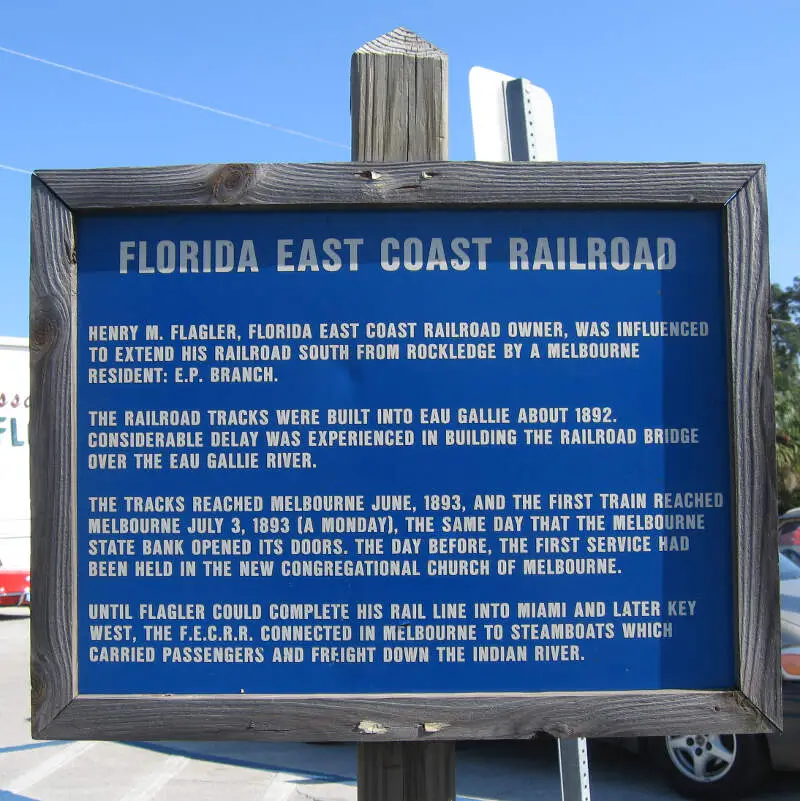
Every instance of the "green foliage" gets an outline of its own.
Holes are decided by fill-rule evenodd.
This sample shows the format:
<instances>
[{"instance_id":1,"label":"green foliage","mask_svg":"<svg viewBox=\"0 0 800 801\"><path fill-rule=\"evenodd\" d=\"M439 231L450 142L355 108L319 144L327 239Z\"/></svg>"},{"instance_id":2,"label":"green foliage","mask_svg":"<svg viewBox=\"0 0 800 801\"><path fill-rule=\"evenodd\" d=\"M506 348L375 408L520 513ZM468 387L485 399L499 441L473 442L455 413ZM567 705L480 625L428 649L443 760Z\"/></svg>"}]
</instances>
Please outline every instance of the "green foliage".
<instances>
[{"instance_id":1,"label":"green foliage","mask_svg":"<svg viewBox=\"0 0 800 801\"><path fill-rule=\"evenodd\" d=\"M776 452L779 486L779 507L781 511L800 504L800 278L795 278L792 286L783 289L777 284L772 284L772 327L775 398Z\"/></svg>"}]
</instances>

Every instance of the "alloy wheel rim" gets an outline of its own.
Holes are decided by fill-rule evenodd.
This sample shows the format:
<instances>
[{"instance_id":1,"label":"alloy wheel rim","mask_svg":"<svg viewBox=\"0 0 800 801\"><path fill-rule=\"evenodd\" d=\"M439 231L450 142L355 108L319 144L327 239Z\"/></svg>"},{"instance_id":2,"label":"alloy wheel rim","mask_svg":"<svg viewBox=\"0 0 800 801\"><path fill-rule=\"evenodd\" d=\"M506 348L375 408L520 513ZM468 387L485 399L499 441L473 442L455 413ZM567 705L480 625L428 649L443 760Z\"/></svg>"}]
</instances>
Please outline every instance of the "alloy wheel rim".
<instances>
[{"instance_id":1,"label":"alloy wheel rim","mask_svg":"<svg viewBox=\"0 0 800 801\"><path fill-rule=\"evenodd\" d=\"M719 781L730 772L736 759L737 749L737 739L735 735L696 734L666 737L666 748L671 761L682 775L696 782L707 783Z\"/></svg>"}]
</instances>

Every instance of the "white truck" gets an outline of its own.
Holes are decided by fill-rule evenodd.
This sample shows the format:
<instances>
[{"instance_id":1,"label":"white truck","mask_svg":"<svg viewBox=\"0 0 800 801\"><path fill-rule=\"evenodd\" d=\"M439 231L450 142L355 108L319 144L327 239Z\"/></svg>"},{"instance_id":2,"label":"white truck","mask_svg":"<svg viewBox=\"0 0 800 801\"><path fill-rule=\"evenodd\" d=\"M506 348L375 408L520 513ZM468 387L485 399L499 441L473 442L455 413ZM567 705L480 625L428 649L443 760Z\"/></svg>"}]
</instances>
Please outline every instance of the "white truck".
<instances>
[{"instance_id":1,"label":"white truck","mask_svg":"<svg viewBox=\"0 0 800 801\"><path fill-rule=\"evenodd\" d=\"M19 605L30 603L30 522L29 459L29 352L27 338L0 337L0 606Z\"/></svg>"}]
</instances>

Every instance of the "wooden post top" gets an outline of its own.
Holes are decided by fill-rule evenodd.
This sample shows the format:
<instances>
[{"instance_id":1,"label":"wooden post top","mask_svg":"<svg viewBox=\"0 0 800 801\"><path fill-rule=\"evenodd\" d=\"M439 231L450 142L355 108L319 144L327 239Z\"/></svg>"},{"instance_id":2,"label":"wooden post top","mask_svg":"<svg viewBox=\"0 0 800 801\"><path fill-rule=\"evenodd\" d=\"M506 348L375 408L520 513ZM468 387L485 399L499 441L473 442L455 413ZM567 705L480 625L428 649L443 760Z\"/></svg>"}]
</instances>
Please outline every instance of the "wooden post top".
<instances>
[{"instance_id":1,"label":"wooden post top","mask_svg":"<svg viewBox=\"0 0 800 801\"><path fill-rule=\"evenodd\" d=\"M355 52L361 54L371 53L377 55L400 55L423 56L429 58L447 59L446 53L414 32L404 27L399 27L370 41L358 48Z\"/></svg>"},{"instance_id":2,"label":"wooden post top","mask_svg":"<svg viewBox=\"0 0 800 801\"><path fill-rule=\"evenodd\" d=\"M399 27L359 47L352 55L351 72L352 157L354 161L401 162L442 161L447 160L448 120L448 61L446 53L406 28Z\"/></svg>"}]
</instances>

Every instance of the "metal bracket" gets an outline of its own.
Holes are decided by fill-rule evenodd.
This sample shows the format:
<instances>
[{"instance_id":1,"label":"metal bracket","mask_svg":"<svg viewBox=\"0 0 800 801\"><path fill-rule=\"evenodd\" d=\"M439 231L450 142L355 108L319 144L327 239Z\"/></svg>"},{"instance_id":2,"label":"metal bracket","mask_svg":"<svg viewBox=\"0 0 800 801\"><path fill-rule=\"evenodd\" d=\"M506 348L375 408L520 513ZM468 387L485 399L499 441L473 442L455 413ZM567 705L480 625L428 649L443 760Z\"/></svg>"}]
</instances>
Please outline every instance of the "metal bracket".
<instances>
[{"instance_id":1,"label":"metal bracket","mask_svg":"<svg viewBox=\"0 0 800 801\"><path fill-rule=\"evenodd\" d=\"M548 93L525 78L516 78L480 67L474 67L470 72L470 93L476 159L491 161L558 161L553 105Z\"/></svg>"}]
</instances>

